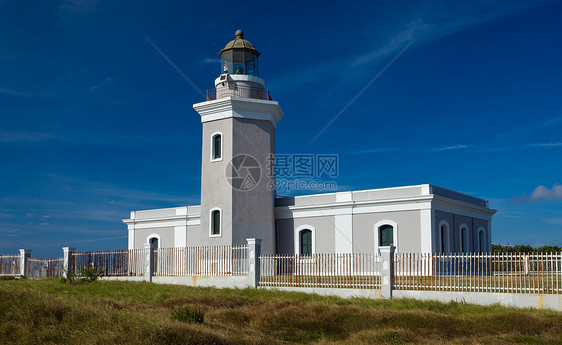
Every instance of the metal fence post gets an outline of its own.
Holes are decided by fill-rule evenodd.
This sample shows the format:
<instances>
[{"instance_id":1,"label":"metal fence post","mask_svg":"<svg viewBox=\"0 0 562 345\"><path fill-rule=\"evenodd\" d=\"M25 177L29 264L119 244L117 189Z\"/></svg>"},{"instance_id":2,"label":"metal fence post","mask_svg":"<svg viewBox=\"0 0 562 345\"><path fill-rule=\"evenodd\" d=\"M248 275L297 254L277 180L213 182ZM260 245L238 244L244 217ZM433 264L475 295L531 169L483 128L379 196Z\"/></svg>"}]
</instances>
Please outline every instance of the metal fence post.
<instances>
[{"instance_id":1,"label":"metal fence post","mask_svg":"<svg viewBox=\"0 0 562 345\"><path fill-rule=\"evenodd\" d=\"M261 239L251 238L247 238L248 250L248 284L250 287L257 288L259 284L260 276L260 260L259 258L261 254Z\"/></svg>"},{"instance_id":2,"label":"metal fence post","mask_svg":"<svg viewBox=\"0 0 562 345\"><path fill-rule=\"evenodd\" d=\"M69 247L63 247L63 276L64 278L68 278L70 274L74 272L74 264L73 255L75 251L75 248Z\"/></svg>"},{"instance_id":3,"label":"metal fence post","mask_svg":"<svg viewBox=\"0 0 562 345\"><path fill-rule=\"evenodd\" d=\"M381 296L386 299L392 297L392 291L394 287L394 258L395 246L384 246L379 248L381 256Z\"/></svg>"},{"instance_id":4,"label":"metal fence post","mask_svg":"<svg viewBox=\"0 0 562 345\"><path fill-rule=\"evenodd\" d=\"M31 254L31 250L27 249L20 249L20 276L22 277L26 277L28 272L28 264L29 266L28 258L29 258Z\"/></svg>"},{"instance_id":5,"label":"metal fence post","mask_svg":"<svg viewBox=\"0 0 562 345\"><path fill-rule=\"evenodd\" d=\"M152 282L152 278L154 270L154 266L153 268L154 262L153 258L154 256L154 251L151 245L151 244L148 243L144 245L145 256L144 265L145 270L144 273L144 281L151 282Z\"/></svg>"}]
</instances>

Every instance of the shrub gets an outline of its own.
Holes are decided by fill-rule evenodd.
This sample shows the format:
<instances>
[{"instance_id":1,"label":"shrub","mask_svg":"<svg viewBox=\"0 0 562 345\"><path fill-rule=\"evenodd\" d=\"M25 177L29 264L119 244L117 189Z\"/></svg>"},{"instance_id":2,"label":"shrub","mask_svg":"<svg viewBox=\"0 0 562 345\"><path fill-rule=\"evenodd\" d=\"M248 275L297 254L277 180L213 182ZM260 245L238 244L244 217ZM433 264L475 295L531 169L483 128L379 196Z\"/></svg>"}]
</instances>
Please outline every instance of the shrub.
<instances>
[{"instance_id":1,"label":"shrub","mask_svg":"<svg viewBox=\"0 0 562 345\"><path fill-rule=\"evenodd\" d=\"M81 281L88 282L93 282L97 280L98 276L98 274L96 268L88 268L82 270L82 276Z\"/></svg>"},{"instance_id":2,"label":"shrub","mask_svg":"<svg viewBox=\"0 0 562 345\"><path fill-rule=\"evenodd\" d=\"M188 306L183 307L179 307L174 310L171 315L171 319L189 323L204 323L204 313L198 309L195 309Z\"/></svg>"}]
</instances>

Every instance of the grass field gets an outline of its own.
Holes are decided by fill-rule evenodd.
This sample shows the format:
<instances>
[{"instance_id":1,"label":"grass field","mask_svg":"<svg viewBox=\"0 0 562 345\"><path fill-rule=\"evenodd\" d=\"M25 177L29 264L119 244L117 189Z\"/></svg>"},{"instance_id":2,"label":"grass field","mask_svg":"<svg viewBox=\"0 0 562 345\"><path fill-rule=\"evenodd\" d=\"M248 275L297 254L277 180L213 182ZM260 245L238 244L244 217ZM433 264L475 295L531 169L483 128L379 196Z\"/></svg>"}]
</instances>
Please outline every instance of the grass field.
<instances>
[{"instance_id":1,"label":"grass field","mask_svg":"<svg viewBox=\"0 0 562 345\"><path fill-rule=\"evenodd\" d=\"M409 343L432 344L446 343L459 344L562 344L562 313L534 310L521 310L499 307L486 307L457 303L424 302L412 300L398 300L384 301L364 299L340 299L307 294L247 289L241 290L227 289L195 288L144 283L104 281L75 285L65 284L54 278L41 280L0 280L0 343L59 344L280 344L300 343L337 344L405 344ZM172 315L178 315L178 307L186 307L204 312L203 323L188 323L172 319Z\"/></svg>"}]
</instances>

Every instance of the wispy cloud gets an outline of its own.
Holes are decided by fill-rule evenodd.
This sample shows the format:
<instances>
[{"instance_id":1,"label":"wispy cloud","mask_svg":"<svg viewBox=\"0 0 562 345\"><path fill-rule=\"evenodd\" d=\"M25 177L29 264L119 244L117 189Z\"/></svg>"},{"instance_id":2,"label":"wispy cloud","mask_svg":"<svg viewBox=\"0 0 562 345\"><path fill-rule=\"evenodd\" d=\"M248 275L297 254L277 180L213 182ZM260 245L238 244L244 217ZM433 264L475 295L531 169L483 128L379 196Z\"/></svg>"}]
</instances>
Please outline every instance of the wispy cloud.
<instances>
[{"instance_id":1,"label":"wispy cloud","mask_svg":"<svg viewBox=\"0 0 562 345\"><path fill-rule=\"evenodd\" d=\"M201 60L201 63L208 64L220 64L221 60L218 58L206 58Z\"/></svg>"},{"instance_id":2,"label":"wispy cloud","mask_svg":"<svg viewBox=\"0 0 562 345\"><path fill-rule=\"evenodd\" d=\"M115 81L111 78L107 77L100 82L90 87L90 91L93 92L104 86L108 85L114 82Z\"/></svg>"},{"instance_id":3,"label":"wispy cloud","mask_svg":"<svg viewBox=\"0 0 562 345\"><path fill-rule=\"evenodd\" d=\"M400 152L413 152L436 153L446 151L461 150L468 149L476 146L473 145L451 145L449 146L445 146L437 147L433 146L429 147L382 147L362 150L347 152L347 154L356 155L375 153Z\"/></svg>"},{"instance_id":4,"label":"wispy cloud","mask_svg":"<svg viewBox=\"0 0 562 345\"><path fill-rule=\"evenodd\" d=\"M529 147L562 147L562 142L556 142L552 143L546 143L530 144Z\"/></svg>"},{"instance_id":5,"label":"wispy cloud","mask_svg":"<svg viewBox=\"0 0 562 345\"><path fill-rule=\"evenodd\" d=\"M550 188L546 187L547 186L541 185L537 186L530 195L524 194L519 197L514 197L512 202L516 204L520 204L526 202L549 201L558 200L562 200L562 185L557 183Z\"/></svg>"},{"instance_id":6,"label":"wispy cloud","mask_svg":"<svg viewBox=\"0 0 562 345\"><path fill-rule=\"evenodd\" d=\"M0 94L9 95L9 96L26 97L33 97L34 95L32 94L20 92L9 89L0 89Z\"/></svg>"},{"instance_id":7,"label":"wispy cloud","mask_svg":"<svg viewBox=\"0 0 562 345\"><path fill-rule=\"evenodd\" d=\"M369 33L371 44L364 44L364 49L348 56L340 56L330 59L328 55L322 62L316 61L312 64L299 69L294 69L292 73L285 73L270 79L268 85L280 88L289 88L309 82L316 82L324 78L328 75L332 78L337 77L341 81L348 81L363 77L366 69L372 64L379 63L400 50L409 42L415 41L416 46L425 44L477 25L497 19L530 6L529 4L515 3L506 4L499 6L483 1L473 5L473 10L469 10L467 6L451 6L436 12L431 2L416 6L412 6L401 13L400 18L408 18L400 24L400 19L396 19L391 23L385 23L381 21L374 22L361 28L363 32ZM381 25L385 25L385 31L380 30ZM336 71L333 66L338 66Z\"/></svg>"},{"instance_id":8,"label":"wispy cloud","mask_svg":"<svg viewBox=\"0 0 562 345\"><path fill-rule=\"evenodd\" d=\"M96 9L99 2L98 0L64 0L59 6L59 10L64 12L75 13L79 13L88 12Z\"/></svg>"},{"instance_id":9,"label":"wispy cloud","mask_svg":"<svg viewBox=\"0 0 562 345\"><path fill-rule=\"evenodd\" d=\"M538 149L555 149L562 148L562 142L553 142L549 143L532 143L520 145L506 146L483 146L468 144L464 144L444 146L412 147L382 147L346 152L346 154L357 155L375 153L398 152L413 152L432 153L436 153L448 151L461 150L472 152L503 152Z\"/></svg>"},{"instance_id":10,"label":"wispy cloud","mask_svg":"<svg viewBox=\"0 0 562 345\"><path fill-rule=\"evenodd\" d=\"M354 68L373 61L397 51L397 50L401 49L410 42L414 41L424 34L431 26L426 24L421 18L409 23L404 31L400 32L389 38L387 42L381 47L369 52L363 54L350 63L350 67Z\"/></svg>"},{"instance_id":11,"label":"wispy cloud","mask_svg":"<svg viewBox=\"0 0 562 345\"><path fill-rule=\"evenodd\" d=\"M532 124L521 127L511 129L498 134L496 138L504 140L520 136L526 134L533 133L542 129L550 128L557 125L562 124L562 116L558 116L533 124Z\"/></svg>"},{"instance_id":12,"label":"wispy cloud","mask_svg":"<svg viewBox=\"0 0 562 345\"><path fill-rule=\"evenodd\" d=\"M446 151L457 150L466 149L472 147L472 145L452 145L454 146L449 146L433 148L430 152L435 152Z\"/></svg>"},{"instance_id":13,"label":"wispy cloud","mask_svg":"<svg viewBox=\"0 0 562 345\"><path fill-rule=\"evenodd\" d=\"M545 221L550 224L558 225L562 225L562 218L546 218Z\"/></svg>"},{"instance_id":14,"label":"wispy cloud","mask_svg":"<svg viewBox=\"0 0 562 345\"><path fill-rule=\"evenodd\" d=\"M0 143L32 143L45 141L52 140L62 140L61 137L50 133L38 132L11 131L0 131Z\"/></svg>"}]
</instances>

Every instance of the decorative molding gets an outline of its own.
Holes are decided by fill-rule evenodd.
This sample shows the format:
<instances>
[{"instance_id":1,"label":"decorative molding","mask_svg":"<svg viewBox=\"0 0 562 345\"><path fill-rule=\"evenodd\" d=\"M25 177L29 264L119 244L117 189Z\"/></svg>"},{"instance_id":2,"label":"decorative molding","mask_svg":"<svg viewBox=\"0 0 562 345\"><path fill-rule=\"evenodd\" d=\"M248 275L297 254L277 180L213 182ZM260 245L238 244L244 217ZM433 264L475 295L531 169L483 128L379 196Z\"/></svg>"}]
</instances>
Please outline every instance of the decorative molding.
<instances>
[{"instance_id":1,"label":"decorative molding","mask_svg":"<svg viewBox=\"0 0 562 345\"><path fill-rule=\"evenodd\" d=\"M420 248L421 252L432 253L433 224L435 210L431 209L421 209L420 212Z\"/></svg>"},{"instance_id":2,"label":"decorative molding","mask_svg":"<svg viewBox=\"0 0 562 345\"><path fill-rule=\"evenodd\" d=\"M335 245L335 253L353 253L353 223L352 208L350 207L343 213L339 214L335 216L334 228L335 234L334 233Z\"/></svg>"},{"instance_id":3,"label":"decorative molding","mask_svg":"<svg viewBox=\"0 0 562 345\"><path fill-rule=\"evenodd\" d=\"M187 245L187 226L178 226L174 227L174 247L186 247Z\"/></svg>"},{"instance_id":4,"label":"decorative molding","mask_svg":"<svg viewBox=\"0 0 562 345\"><path fill-rule=\"evenodd\" d=\"M156 218L134 219L122 219L123 222L127 224L139 224L149 222L167 221L182 220L190 221L191 220L196 220L200 219L200 214L193 214L191 215L167 216L164 216Z\"/></svg>"},{"instance_id":5,"label":"decorative molding","mask_svg":"<svg viewBox=\"0 0 562 345\"><path fill-rule=\"evenodd\" d=\"M200 114L202 123L229 118L243 118L261 120L271 121L275 128L278 121L283 118L283 114L278 102L272 101L235 97L225 97L215 100L198 103L193 105L194 109Z\"/></svg>"},{"instance_id":6,"label":"decorative molding","mask_svg":"<svg viewBox=\"0 0 562 345\"><path fill-rule=\"evenodd\" d=\"M128 229L128 249L130 250L135 248L135 235L134 226L132 229Z\"/></svg>"}]
</instances>

